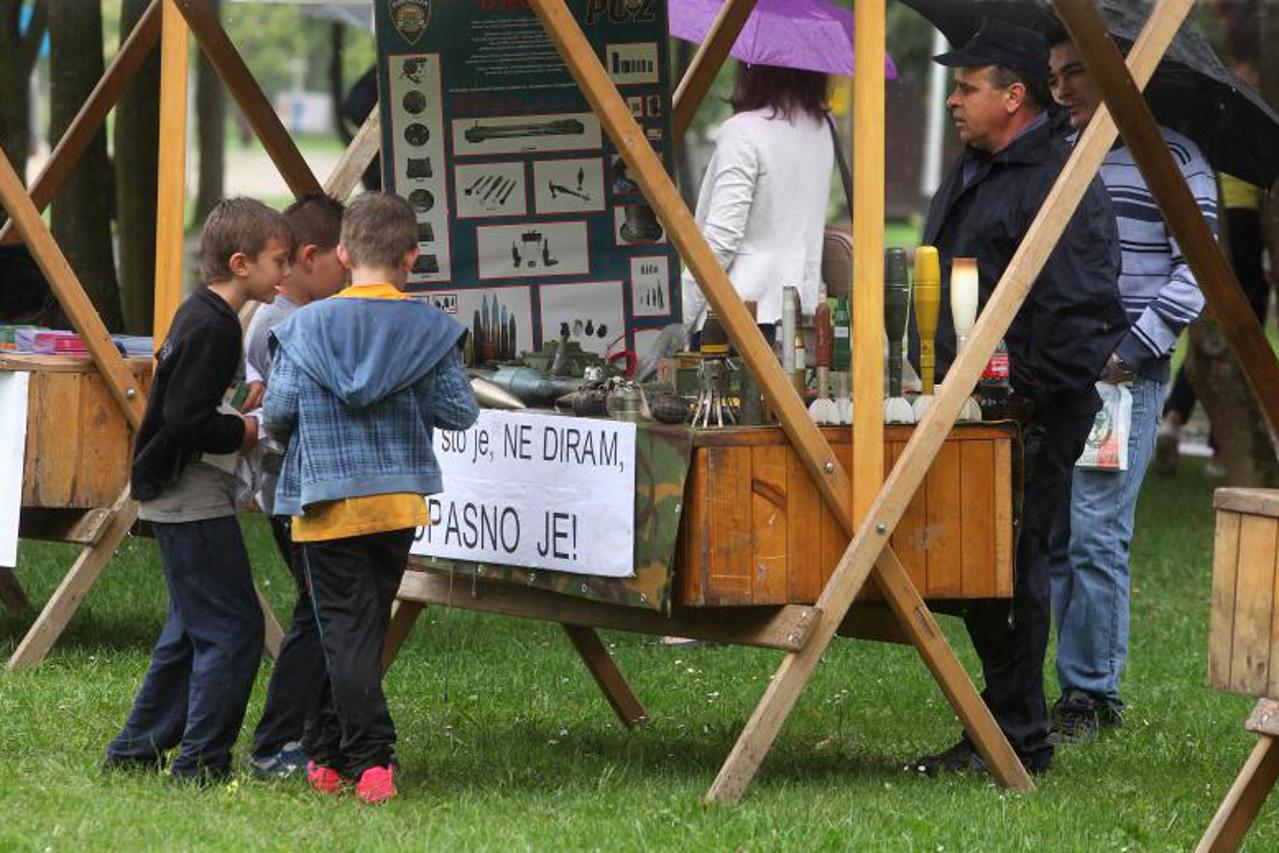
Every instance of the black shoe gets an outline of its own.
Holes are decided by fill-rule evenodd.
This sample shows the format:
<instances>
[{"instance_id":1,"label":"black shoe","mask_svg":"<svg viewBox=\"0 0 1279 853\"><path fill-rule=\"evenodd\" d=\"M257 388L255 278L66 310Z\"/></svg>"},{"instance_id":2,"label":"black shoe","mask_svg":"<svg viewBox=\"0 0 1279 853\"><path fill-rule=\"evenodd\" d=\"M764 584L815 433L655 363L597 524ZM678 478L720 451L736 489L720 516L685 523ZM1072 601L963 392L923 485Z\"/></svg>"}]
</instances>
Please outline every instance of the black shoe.
<instances>
[{"instance_id":1,"label":"black shoe","mask_svg":"<svg viewBox=\"0 0 1279 853\"><path fill-rule=\"evenodd\" d=\"M909 768L929 776L956 773L971 773L985 776L989 771L986 761L967 739L963 739L947 750L939 754L922 756L911 763ZM1018 755L1027 772L1033 775L1041 775L1051 770L1053 763L1053 751L1049 748L1044 754L1034 756Z\"/></svg>"},{"instance_id":2,"label":"black shoe","mask_svg":"<svg viewBox=\"0 0 1279 853\"><path fill-rule=\"evenodd\" d=\"M100 769L105 773L161 773L164 768L164 756L149 757L122 757L109 755L101 762Z\"/></svg>"},{"instance_id":3,"label":"black shoe","mask_svg":"<svg viewBox=\"0 0 1279 853\"><path fill-rule=\"evenodd\" d=\"M1118 728L1123 725L1123 703L1117 701L1099 697L1082 690L1069 689L1054 704L1051 715L1051 737L1055 743L1087 743L1096 740L1101 730Z\"/></svg>"}]
</instances>

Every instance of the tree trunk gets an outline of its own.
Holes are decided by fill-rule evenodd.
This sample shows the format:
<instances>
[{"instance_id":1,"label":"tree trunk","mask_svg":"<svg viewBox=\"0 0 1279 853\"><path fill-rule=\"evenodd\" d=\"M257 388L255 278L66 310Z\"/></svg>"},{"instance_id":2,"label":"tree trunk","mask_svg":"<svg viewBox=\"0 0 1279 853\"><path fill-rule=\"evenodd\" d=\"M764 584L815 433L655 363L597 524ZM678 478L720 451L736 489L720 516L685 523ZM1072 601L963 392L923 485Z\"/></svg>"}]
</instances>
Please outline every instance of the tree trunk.
<instances>
[{"instance_id":1,"label":"tree trunk","mask_svg":"<svg viewBox=\"0 0 1279 853\"><path fill-rule=\"evenodd\" d=\"M31 73L46 31L46 7L43 0L36 0L25 35L20 28L22 0L0 0L0 93L0 148L24 183L30 144L30 81ZM5 218L0 211L0 223Z\"/></svg>"},{"instance_id":2,"label":"tree trunk","mask_svg":"<svg viewBox=\"0 0 1279 853\"><path fill-rule=\"evenodd\" d=\"M115 109L114 132L114 160L116 187L119 282L125 329L132 334L149 335L153 328L155 260L155 234L158 167L160 51L156 46ZM120 39L122 44L149 4L149 0L124 0L121 12Z\"/></svg>"},{"instance_id":3,"label":"tree trunk","mask_svg":"<svg viewBox=\"0 0 1279 853\"><path fill-rule=\"evenodd\" d=\"M195 212L195 222L201 224L224 194L225 158L226 95L223 83L202 51L198 51L195 92L199 167ZM221 0L210 0L210 8L215 16L219 16Z\"/></svg>"},{"instance_id":4,"label":"tree trunk","mask_svg":"<svg viewBox=\"0 0 1279 853\"><path fill-rule=\"evenodd\" d=\"M52 204L52 231L108 329L116 332L123 328L120 298L114 263L111 228L113 191L105 128L95 136ZM100 4L81 0L47 0L51 58L51 139L60 138L103 74L103 30Z\"/></svg>"},{"instance_id":5,"label":"tree trunk","mask_svg":"<svg viewBox=\"0 0 1279 853\"><path fill-rule=\"evenodd\" d=\"M340 22L333 22L330 26L330 55L327 75L332 103L334 131L344 145L349 146L358 128L353 130L348 128L342 114L341 106L345 93L344 71L343 66L345 39L345 25Z\"/></svg>"}]
</instances>

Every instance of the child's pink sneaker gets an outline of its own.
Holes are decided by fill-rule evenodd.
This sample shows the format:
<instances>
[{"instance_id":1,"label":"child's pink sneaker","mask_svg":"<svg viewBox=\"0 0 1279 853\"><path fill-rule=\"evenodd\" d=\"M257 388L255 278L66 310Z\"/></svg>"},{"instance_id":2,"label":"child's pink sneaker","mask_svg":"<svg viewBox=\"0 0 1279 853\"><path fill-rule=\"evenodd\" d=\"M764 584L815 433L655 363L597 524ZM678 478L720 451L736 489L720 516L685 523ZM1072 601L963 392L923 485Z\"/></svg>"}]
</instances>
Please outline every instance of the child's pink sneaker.
<instances>
[{"instance_id":1,"label":"child's pink sneaker","mask_svg":"<svg viewBox=\"0 0 1279 853\"><path fill-rule=\"evenodd\" d=\"M392 766L377 766L366 769L359 778L355 789L356 795L362 802L370 804L377 804L385 802L398 794L393 779L394 772Z\"/></svg>"},{"instance_id":2,"label":"child's pink sneaker","mask_svg":"<svg viewBox=\"0 0 1279 853\"><path fill-rule=\"evenodd\" d=\"M307 778L310 785L313 789L323 794L334 796L341 794L343 787L343 782L338 772L326 766L318 765L314 762L307 762Z\"/></svg>"}]
</instances>

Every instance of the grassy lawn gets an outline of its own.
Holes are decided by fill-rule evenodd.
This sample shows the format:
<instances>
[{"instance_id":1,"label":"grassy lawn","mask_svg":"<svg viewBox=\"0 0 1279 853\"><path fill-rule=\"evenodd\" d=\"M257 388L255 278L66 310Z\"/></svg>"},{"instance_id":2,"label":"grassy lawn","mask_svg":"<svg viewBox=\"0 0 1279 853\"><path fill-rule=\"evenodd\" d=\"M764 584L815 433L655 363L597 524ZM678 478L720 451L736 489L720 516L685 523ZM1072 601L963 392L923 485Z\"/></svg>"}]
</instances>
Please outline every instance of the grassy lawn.
<instances>
[{"instance_id":1,"label":"grassy lawn","mask_svg":"<svg viewBox=\"0 0 1279 853\"><path fill-rule=\"evenodd\" d=\"M1204 685L1212 536L1211 483L1200 476L1198 461L1185 460L1179 479L1150 478L1141 504L1134 547L1133 654L1125 692L1131 707L1127 727L1094 745L1066 748L1035 795L1007 794L981 778L919 779L902 768L917 753L949 745L958 732L954 716L911 650L842 640L832 647L745 801L737 807L707 807L698 802L778 663L778 653L723 647L668 651L648 638L617 634L606 637L654 718L642 731L622 732L557 628L437 609L425 612L387 682L400 734L401 798L381 810L322 799L298 783L264 784L245 779L205 792L173 787L162 778L104 777L95 770L105 744L122 722L161 624L165 599L151 542L131 541L105 574L47 663L29 672L0 674L0 849L312 847L343 850L361 847L990 850L995 849L1186 849L1193 846L1254 742L1241 728L1253 700L1213 692ZM19 571L34 600L44 601L72 557L65 547L23 543ZM282 614L289 604L290 585L259 518L245 523L259 575ZM1265 811L1249 840L1254 851L1279 846L1279 818ZM28 619L0 618L0 653L10 654ZM268 667L263 665L239 747L242 752L260 711ZM948 619L945 627L972 672L973 660L961 625Z\"/></svg>"}]
</instances>

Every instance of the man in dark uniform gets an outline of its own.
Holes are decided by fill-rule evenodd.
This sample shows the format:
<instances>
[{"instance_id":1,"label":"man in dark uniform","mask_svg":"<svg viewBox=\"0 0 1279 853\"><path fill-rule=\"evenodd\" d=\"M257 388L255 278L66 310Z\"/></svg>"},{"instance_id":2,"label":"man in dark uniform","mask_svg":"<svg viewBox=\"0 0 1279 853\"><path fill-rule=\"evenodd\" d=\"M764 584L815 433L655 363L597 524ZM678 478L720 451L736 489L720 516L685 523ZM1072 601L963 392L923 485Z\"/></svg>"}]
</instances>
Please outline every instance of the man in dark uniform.
<instances>
[{"instance_id":1,"label":"man in dark uniform","mask_svg":"<svg viewBox=\"0 0 1279 853\"><path fill-rule=\"evenodd\" d=\"M1022 422L1025 448L1024 497L1017 542L1013 601L975 601L966 608L965 622L982 663L986 703L1028 770L1039 774L1051 768L1053 754L1043 684L1043 667L1050 627L1050 580L1047 539L1100 402L1093 385L1129 325L1116 288L1121 255L1112 208L1103 185L1094 179L1006 334L1014 408ZM954 257L974 257L978 261L981 306L985 305L1068 158L1070 149L1049 125L1047 47L1041 34L999 20L987 19L963 48L934 58L940 64L954 68L954 90L946 102L966 149L931 203L923 241L939 248L943 275L936 369L942 376L955 357L955 340L949 307L949 269ZM920 758L916 766L925 773L987 769L967 735L945 753Z\"/></svg>"}]
</instances>

